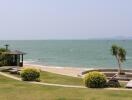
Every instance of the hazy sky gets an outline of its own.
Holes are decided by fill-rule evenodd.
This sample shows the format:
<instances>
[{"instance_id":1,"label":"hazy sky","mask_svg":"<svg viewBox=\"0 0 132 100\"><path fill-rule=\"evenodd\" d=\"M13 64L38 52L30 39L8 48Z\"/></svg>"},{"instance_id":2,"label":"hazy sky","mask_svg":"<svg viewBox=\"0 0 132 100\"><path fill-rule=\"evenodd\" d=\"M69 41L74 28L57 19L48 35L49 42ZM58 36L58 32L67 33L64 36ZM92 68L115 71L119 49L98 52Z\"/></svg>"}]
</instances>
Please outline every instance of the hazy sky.
<instances>
[{"instance_id":1,"label":"hazy sky","mask_svg":"<svg viewBox=\"0 0 132 100\"><path fill-rule=\"evenodd\" d=\"M132 0L1 0L0 3L0 39L79 39L100 38L112 37L121 36L132 36Z\"/></svg>"}]
</instances>

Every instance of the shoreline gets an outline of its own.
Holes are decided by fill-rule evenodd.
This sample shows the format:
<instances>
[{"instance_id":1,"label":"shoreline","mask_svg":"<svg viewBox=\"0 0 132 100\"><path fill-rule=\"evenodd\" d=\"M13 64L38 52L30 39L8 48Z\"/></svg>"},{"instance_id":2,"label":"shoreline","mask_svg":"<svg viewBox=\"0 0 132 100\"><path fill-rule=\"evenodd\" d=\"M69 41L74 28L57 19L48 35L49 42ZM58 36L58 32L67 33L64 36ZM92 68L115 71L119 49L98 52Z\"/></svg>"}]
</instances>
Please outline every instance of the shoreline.
<instances>
[{"instance_id":1,"label":"shoreline","mask_svg":"<svg viewBox=\"0 0 132 100\"><path fill-rule=\"evenodd\" d=\"M84 73L85 74L87 72L91 71L91 70L95 71L99 70L97 71L101 70L99 71L104 71L109 72L107 71L112 72L117 72L117 69L119 68L80 68L76 67L78 68L72 67L67 67L69 66L65 67L57 66L47 65L43 65L28 63L24 63L24 66L22 67L31 67L40 69L41 71L45 71L53 73L58 74L69 76L76 77L82 77ZM129 69L125 69L125 68L122 70L126 70L128 73L129 71L130 70L131 74L132 73L132 69Z\"/></svg>"},{"instance_id":2,"label":"shoreline","mask_svg":"<svg viewBox=\"0 0 132 100\"><path fill-rule=\"evenodd\" d=\"M40 65L38 64L24 63L24 67L30 67L39 68L40 70L49 72L63 75L75 77L80 77L83 71L84 72L85 71L95 69L93 68L81 68L67 67L54 66Z\"/></svg>"}]
</instances>

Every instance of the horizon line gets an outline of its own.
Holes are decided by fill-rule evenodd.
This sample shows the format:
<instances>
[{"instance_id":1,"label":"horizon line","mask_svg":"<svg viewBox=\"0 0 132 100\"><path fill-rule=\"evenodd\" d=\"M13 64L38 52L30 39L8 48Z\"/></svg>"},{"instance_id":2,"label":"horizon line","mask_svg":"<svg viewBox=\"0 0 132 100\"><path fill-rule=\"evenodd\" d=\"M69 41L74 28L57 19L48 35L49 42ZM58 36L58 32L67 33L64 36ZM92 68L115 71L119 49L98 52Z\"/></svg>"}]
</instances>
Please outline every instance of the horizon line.
<instances>
[{"instance_id":1,"label":"horizon line","mask_svg":"<svg viewBox=\"0 0 132 100\"><path fill-rule=\"evenodd\" d=\"M121 39L107 38L102 38L104 39L100 38L94 38L92 39L0 39L0 41L16 41L14 40L19 41L27 41L34 40L38 41L41 40L39 41L44 40L132 40L132 39Z\"/></svg>"}]
</instances>

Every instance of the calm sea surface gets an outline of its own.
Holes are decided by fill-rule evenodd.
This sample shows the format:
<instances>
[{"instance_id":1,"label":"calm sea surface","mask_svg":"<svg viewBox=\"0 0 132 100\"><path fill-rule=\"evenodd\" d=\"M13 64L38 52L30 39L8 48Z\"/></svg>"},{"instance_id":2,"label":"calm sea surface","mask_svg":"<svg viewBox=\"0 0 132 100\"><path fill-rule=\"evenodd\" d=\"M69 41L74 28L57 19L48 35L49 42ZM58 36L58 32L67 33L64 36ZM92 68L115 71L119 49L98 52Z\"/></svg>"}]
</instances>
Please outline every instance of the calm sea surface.
<instances>
[{"instance_id":1,"label":"calm sea surface","mask_svg":"<svg viewBox=\"0 0 132 100\"><path fill-rule=\"evenodd\" d=\"M115 68L117 65L115 58L111 55L110 48L112 44L116 44L121 46L125 48L127 51L127 59L125 63L123 65L124 68L132 68L132 41L130 40L124 40L126 41L120 40L78 40L38 40L22 41L18 41L14 40L16 41L0 41L0 47L3 47L3 45L7 44L5 43L10 44L10 49L17 49L23 51L27 53L24 57L24 60L30 63L44 65L49 65L67 67L79 67L84 68L82 67L91 68Z\"/></svg>"}]
</instances>

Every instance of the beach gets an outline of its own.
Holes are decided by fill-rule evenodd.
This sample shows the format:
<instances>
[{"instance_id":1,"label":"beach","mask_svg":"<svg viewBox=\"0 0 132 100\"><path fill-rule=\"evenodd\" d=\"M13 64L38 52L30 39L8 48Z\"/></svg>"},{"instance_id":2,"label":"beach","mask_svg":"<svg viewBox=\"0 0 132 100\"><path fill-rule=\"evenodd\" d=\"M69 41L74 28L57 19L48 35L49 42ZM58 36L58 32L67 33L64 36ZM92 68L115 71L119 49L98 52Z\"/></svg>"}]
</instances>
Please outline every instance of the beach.
<instances>
[{"instance_id":1,"label":"beach","mask_svg":"<svg viewBox=\"0 0 132 100\"><path fill-rule=\"evenodd\" d=\"M31 67L40 69L41 71L45 71L54 73L64 75L75 77L81 77L81 73L84 71L88 70L88 68L79 68L65 67L52 66L48 66L42 65L32 64L24 63L24 67Z\"/></svg>"}]
</instances>

